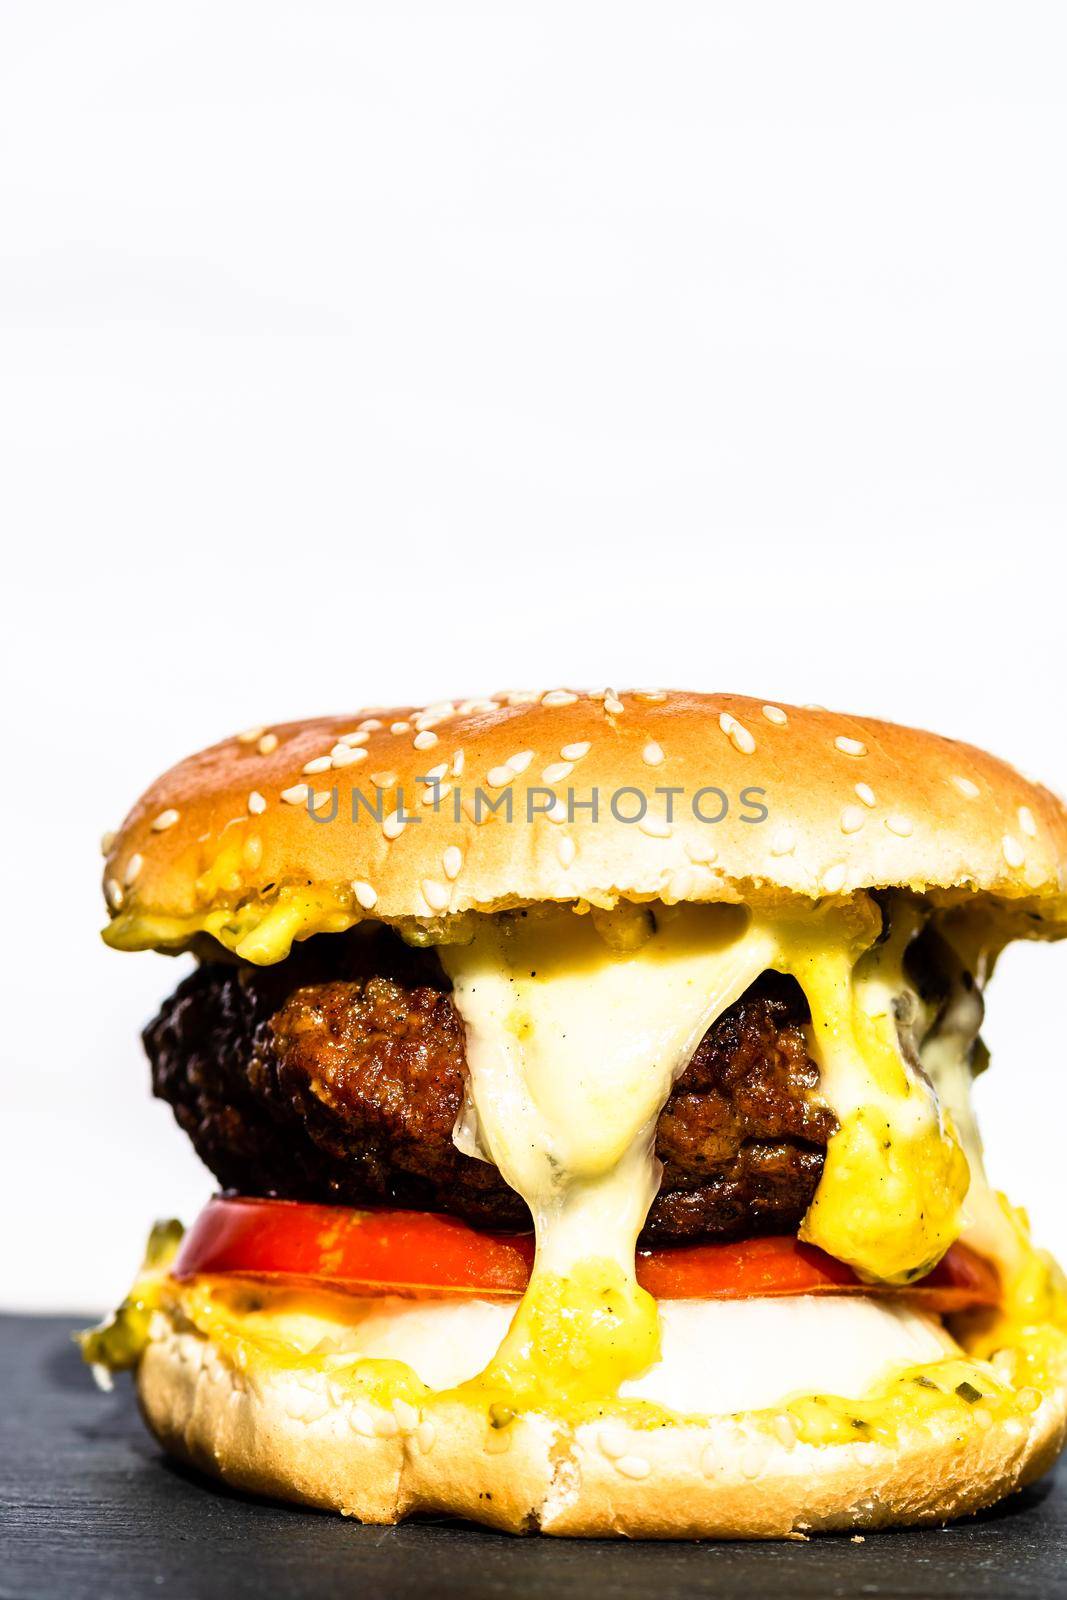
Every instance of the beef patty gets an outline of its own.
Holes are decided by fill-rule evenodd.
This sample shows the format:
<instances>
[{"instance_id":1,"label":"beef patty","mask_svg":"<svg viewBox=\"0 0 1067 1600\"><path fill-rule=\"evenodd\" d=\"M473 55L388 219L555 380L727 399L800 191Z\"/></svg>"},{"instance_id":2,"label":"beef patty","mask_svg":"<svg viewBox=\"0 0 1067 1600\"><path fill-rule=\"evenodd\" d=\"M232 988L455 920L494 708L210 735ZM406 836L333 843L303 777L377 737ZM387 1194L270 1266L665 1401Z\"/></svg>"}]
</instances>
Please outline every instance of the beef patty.
<instances>
[{"instance_id":1,"label":"beef patty","mask_svg":"<svg viewBox=\"0 0 1067 1600\"><path fill-rule=\"evenodd\" d=\"M385 931L322 936L298 946L285 962L265 968L206 963L182 982L144 1032L155 1094L167 1102L222 1187L246 1194L355 1205L377 1203L446 1211L483 1226L521 1230L531 1225L525 1204L491 1165L458 1152L451 1139L467 1076L464 1029L440 965L431 952L413 951ZM655 1144L664 1175L642 1242L740 1237L757 1232L794 1232L819 1180L833 1117L817 1100L818 1071L805 1042L806 1002L796 982L768 971L711 1026L676 1083L659 1120Z\"/></svg>"}]
</instances>

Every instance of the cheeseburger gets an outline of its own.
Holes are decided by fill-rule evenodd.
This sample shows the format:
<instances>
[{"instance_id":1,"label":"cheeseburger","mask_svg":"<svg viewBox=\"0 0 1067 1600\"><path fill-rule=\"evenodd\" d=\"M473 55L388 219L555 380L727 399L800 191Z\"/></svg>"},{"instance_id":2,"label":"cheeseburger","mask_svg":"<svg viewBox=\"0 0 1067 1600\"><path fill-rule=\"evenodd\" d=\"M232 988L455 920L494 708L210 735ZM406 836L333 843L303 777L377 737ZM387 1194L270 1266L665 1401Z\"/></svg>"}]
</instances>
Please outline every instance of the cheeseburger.
<instances>
[{"instance_id":1,"label":"cheeseburger","mask_svg":"<svg viewBox=\"0 0 1067 1600\"><path fill-rule=\"evenodd\" d=\"M98 1374L132 1367L146 1422L168 1452L234 1485L383 1524L417 1513L450 1513L515 1532L672 1537L768 1537L943 1520L988 1505L1044 1472L1062 1446L1067 1422L1067 1296L1059 1269L1031 1243L1025 1216L989 1185L971 1102L987 981L1006 942L1067 933L1067 810L1052 794L970 745L872 720L722 694L549 690L250 729L180 763L150 788L106 847L107 944L193 955L196 963L143 1033L155 1094L166 1101L220 1187L190 1229L158 1224L130 1296L82 1345Z\"/></svg>"}]
</instances>

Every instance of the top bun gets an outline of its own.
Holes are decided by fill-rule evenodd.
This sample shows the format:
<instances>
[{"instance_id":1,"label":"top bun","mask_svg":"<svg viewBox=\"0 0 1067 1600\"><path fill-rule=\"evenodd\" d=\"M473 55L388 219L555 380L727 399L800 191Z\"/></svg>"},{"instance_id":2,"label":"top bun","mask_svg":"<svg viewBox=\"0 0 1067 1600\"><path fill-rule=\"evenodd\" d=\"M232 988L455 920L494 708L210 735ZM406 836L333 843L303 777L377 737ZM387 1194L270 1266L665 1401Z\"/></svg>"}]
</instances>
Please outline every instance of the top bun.
<instances>
[{"instance_id":1,"label":"top bun","mask_svg":"<svg viewBox=\"0 0 1067 1600\"><path fill-rule=\"evenodd\" d=\"M150 787L106 846L105 892L113 920L104 937L119 948L180 948L204 928L255 961L278 958L241 940L283 898L306 902L290 919L296 937L321 929L339 930L367 917L400 924L542 901L612 905L621 898L776 903L896 886L942 896L981 893L1030 914L1049 932L1067 931L1067 811L1058 797L977 748L925 732L812 707L774 706L740 696L657 691L583 693L555 690L417 707L381 708L246 731L183 761ZM323 819L315 821L304 802L307 790ZM227 913L238 932L219 934Z\"/></svg>"}]
</instances>

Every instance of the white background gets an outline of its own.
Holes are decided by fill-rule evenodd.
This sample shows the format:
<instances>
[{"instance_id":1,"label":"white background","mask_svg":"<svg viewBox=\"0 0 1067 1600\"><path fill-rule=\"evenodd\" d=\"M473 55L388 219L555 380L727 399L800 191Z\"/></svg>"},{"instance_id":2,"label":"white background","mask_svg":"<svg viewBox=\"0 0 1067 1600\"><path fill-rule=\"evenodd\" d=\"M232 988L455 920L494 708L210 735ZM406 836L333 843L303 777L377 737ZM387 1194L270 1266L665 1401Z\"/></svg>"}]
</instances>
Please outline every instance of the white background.
<instances>
[{"instance_id":1,"label":"white background","mask_svg":"<svg viewBox=\"0 0 1067 1600\"><path fill-rule=\"evenodd\" d=\"M0 1300L10 1307L98 1308L122 1292L154 1214L193 1214L211 1185L165 1107L151 1101L137 1030L179 974L164 957L114 955L99 943L98 839L157 772L192 749L253 722L530 683L695 685L889 715L978 741L1067 788L1062 669L1065 562L1065 10L1056 4L580 4L75 3L0 5L0 520L4 541L3 973ZM1067 951L1025 946L1006 957L987 1020L995 1067L978 1089L994 1178L1029 1202L1042 1236L1067 1248L1062 1189Z\"/></svg>"}]
</instances>

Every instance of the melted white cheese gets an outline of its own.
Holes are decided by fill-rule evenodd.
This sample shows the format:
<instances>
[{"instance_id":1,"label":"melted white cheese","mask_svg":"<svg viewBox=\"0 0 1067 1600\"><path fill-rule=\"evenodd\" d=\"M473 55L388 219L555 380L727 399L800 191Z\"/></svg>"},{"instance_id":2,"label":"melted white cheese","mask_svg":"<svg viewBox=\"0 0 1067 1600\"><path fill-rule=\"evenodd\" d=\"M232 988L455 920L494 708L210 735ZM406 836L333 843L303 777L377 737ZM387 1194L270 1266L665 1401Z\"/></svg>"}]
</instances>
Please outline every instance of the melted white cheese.
<instances>
[{"instance_id":1,"label":"melted white cheese","mask_svg":"<svg viewBox=\"0 0 1067 1600\"><path fill-rule=\"evenodd\" d=\"M673 1083L708 1027L765 969L774 950L772 935L752 929L749 914L739 907L680 906L658 911L655 928L637 950L611 949L590 917L563 912L485 921L471 945L442 947L439 954L453 982L454 999L466 1026L471 1101L477 1118L477 1142L532 1210L537 1238L537 1270L563 1274L591 1256L611 1261L632 1280L636 1239L660 1180L651 1150L656 1121Z\"/></svg>"}]
</instances>

